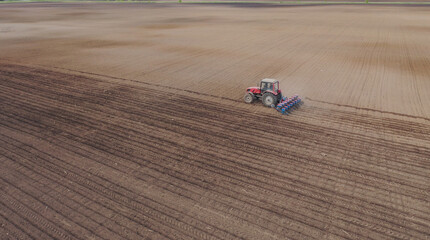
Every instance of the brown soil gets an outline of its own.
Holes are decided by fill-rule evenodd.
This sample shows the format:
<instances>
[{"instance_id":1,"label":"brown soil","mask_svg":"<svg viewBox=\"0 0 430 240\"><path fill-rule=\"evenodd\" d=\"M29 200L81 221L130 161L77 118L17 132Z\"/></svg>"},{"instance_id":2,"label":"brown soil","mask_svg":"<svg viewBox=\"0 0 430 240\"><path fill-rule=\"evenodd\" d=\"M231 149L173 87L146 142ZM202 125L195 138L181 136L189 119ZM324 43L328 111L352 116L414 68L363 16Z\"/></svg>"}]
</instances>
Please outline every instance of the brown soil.
<instances>
[{"instance_id":1,"label":"brown soil","mask_svg":"<svg viewBox=\"0 0 430 240\"><path fill-rule=\"evenodd\" d=\"M226 5L199 6L123 4L0 4L0 204L0 235L2 239L355 239L428 239L430 235L430 68L428 36L430 24L430 8L379 6L331 6L246 8ZM286 95L298 93L305 98L305 104L287 117L258 104L246 105L241 99L244 89L265 77L278 78Z\"/></svg>"}]
</instances>

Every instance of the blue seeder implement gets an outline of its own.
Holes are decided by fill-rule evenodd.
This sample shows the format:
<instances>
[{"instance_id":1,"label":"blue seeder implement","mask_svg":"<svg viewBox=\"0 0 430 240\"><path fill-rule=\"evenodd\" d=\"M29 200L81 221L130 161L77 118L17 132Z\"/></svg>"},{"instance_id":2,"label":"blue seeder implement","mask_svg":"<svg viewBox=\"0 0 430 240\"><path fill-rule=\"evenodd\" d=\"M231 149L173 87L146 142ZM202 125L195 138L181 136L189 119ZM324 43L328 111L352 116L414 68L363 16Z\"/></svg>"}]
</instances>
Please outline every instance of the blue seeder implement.
<instances>
[{"instance_id":1,"label":"blue seeder implement","mask_svg":"<svg viewBox=\"0 0 430 240\"><path fill-rule=\"evenodd\" d=\"M289 98L285 97L281 98L283 99L276 105L276 108L273 104L273 106L275 109L283 114L287 114L291 112L292 110L297 108L298 107L303 103L301 99L298 95L295 95Z\"/></svg>"}]
</instances>

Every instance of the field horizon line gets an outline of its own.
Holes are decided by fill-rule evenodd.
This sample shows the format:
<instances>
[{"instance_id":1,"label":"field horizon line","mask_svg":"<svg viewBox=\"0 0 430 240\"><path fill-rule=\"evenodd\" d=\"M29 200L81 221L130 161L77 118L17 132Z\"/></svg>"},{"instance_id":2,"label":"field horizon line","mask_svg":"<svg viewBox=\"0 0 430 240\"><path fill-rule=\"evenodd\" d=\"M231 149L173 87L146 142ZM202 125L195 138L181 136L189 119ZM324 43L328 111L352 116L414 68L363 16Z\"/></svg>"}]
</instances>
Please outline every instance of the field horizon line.
<instances>
[{"instance_id":1,"label":"field horizon line","mask_svg":"<svg viewBox=\"0 0 430 240\"><path fill-rule=\"evenodd\" d=\"M85 1L75 0L0 0L0 3L50 3L54 2L61 3L111 3L140 3L144 4L155 3L161 3L165 4L169 3L174 4L232 4L240 3L245 4L260 4L283 5L430 5L430 1L428 2L370 2L363 1L351 2L329 1L302 1L298 0L294 1L236 1L212 1L201 1L185 0L171 1L143 0L99 0L91 1L83 0Z\"/></svg>"}]
</instances>

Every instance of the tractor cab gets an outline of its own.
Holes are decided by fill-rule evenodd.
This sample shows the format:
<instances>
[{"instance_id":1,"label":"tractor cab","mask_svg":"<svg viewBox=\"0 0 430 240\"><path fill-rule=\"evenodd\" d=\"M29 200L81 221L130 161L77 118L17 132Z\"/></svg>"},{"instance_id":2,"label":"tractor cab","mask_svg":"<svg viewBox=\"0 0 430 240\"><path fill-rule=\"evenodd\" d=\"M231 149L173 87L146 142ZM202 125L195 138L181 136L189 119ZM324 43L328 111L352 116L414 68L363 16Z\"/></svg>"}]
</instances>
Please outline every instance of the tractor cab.
<instances>
[{"instance_id":1,"label":"tractor cab","mask_svg":"<svg viewBox=\"0 0 430 240\"><path fill-rule=\"evenodd\" d=\"M273 79L262 79L260 83L260 91L263 92L268 91L272 91L272 92L277 94L279 89L279 82L277 80Z\"/></svg>"},{"instance_id":2,"label":"tractor cab","mask_svg":"<svg viewBox=\"0 0 430 240\"><path fill-rule=\"evenodd\" d=\"M260 81L259 86L260 87L253 87L247 88L246 93L244 97L245 102L247 103L251 103L255 101L256 99L260 99L261 98L263 105L269 107L273 105L275 105L281 100L282 96L281 90L279 88L279 81L278 81L274 79L265 78Z\"/></svg>"}]
</instances>

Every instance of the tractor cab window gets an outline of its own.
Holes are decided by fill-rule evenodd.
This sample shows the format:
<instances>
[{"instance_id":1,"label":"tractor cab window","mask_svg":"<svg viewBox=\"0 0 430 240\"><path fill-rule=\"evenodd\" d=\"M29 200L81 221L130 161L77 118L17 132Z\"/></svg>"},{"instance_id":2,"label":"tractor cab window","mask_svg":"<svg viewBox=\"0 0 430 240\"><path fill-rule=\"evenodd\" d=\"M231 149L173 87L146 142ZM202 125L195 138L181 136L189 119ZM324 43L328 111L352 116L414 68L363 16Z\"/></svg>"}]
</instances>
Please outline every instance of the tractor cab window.
<instances>
[{"instance_id":1,"label":"tractor cab window","mask_svg":"<svg viewBox=\"0 0 430 240\"><path fill-rule=\"evenodd\" d=\"M272 90L272 83L264 82L261 84L261 90L264 91L268 90Z\"/></svg>"},{"instance_id":2,"label":"tractor cab window","mask_svg":"<svg viewBox=\"0 0 430 240\"><path fill-rule=\"evenodd\" d=\"M274 91L277 92L279 88L279 82L276 82L274 85Z\"/></svg>"}]
</instances>

